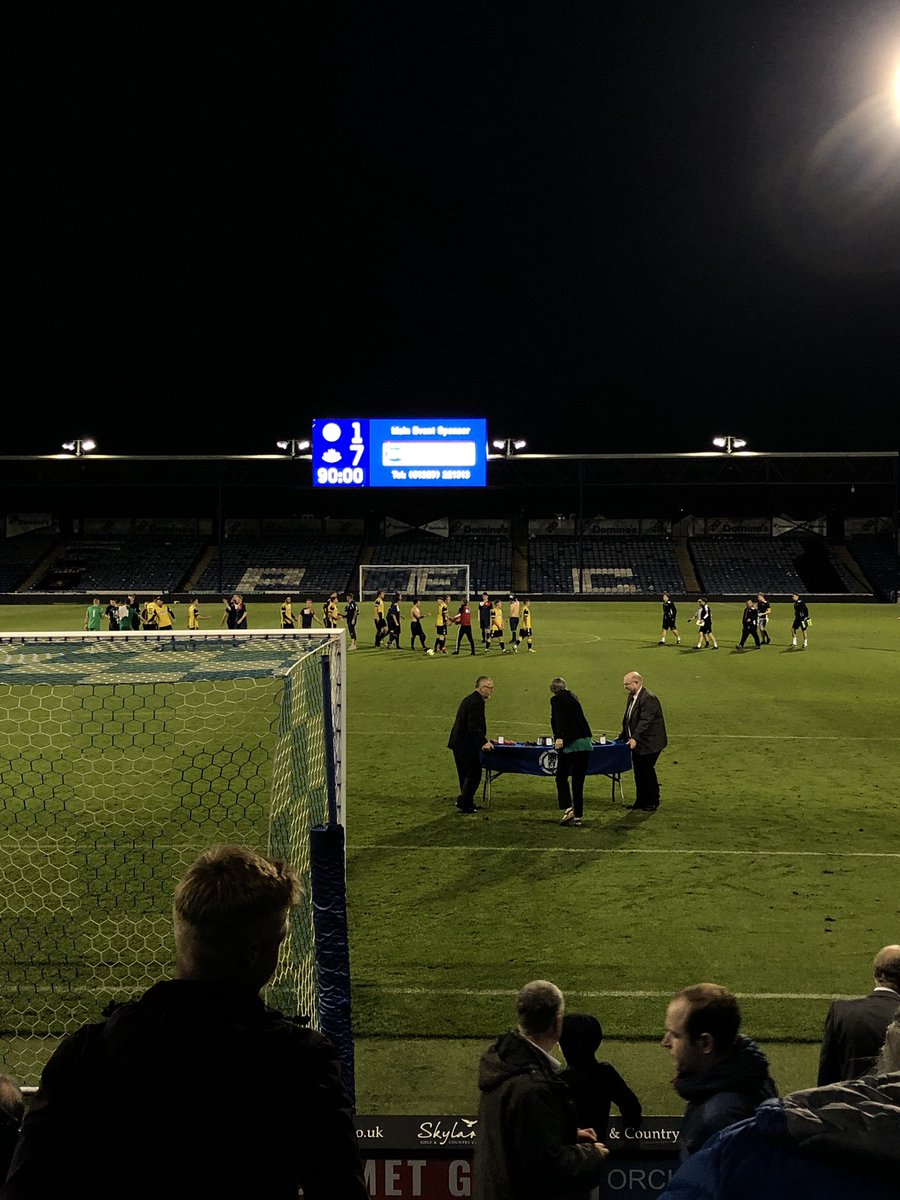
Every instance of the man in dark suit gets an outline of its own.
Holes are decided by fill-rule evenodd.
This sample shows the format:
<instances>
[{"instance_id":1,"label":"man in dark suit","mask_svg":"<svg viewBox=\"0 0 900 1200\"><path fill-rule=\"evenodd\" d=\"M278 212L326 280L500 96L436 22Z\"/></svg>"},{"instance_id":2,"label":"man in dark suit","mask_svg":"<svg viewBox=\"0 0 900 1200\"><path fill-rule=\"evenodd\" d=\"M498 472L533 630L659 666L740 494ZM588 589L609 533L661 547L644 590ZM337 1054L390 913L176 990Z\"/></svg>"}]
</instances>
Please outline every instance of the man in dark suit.
<instances>
[{"instance_id":1,"label":"man in dark suit","mask_svg":"<svg viewBox=\"0 0 900 1200\"><path fill-rule=\"evenodd\" d=\"M475 682L475 690L464 698L459 705L447 745L453 752L457 770L460 789L456 804L460 812L471 813L476 812L475 797L482 775L480 756L482 749L491 751L492 747L487 735L485 705L494 688L493 680L487 676L479 676Z\"/></svg>"},{"instance_id":2,"label":"man in dark suit","mask_svg":"<svg viewBox=\"0 0 900 1200\"><path fill-rule=\"evenodd\" d=\"M832 1002L825 1023L818 1075L818 1086L858 1078L872 1072L884 1040L885 1032L900 1004L900 945L887 945L878 952L874 960L874 990L866 997Z\"/></svg>"},{"instance_id":3,"label":"man in dark suit","mask_svg":"<svg viewBox=\"0 0 900 1200\"><path fill-rule=\"evenodd\" d=\"M657 696L644 687L642 676L633 670L624 676L623 685L628 695L620 739L627 742L631 750L635 790L635 802L629 808L641 811L655 811L659 808L660 792L655 766L660 754L667 744L666 727L660 702Z\"/></svg>"}]
</instances>

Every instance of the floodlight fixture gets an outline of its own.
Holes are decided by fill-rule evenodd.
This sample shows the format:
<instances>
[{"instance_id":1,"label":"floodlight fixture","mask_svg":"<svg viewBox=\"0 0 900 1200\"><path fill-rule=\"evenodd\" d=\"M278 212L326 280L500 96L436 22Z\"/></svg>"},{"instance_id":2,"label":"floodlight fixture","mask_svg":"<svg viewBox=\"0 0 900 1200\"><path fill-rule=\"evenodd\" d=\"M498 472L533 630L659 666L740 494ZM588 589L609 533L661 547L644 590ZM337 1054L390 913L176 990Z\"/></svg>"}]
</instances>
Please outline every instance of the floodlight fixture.
<instances>
[{"instance_id":1,"label":"floodlight fixture","mask_svg":"<svg viewBox=\"0 0 900 1200\"><path fill-rule=\"evenodd\" d=\"M746 440L738 437L727 435L713 438L713 445L722 450L727 454L732 454L735 450L739 450L745 448L747 444Z\"/></svg>"},{"instance_id":2,"label":"floodlight fixture","mask_svg":"<svg viewBox=\"0 0 900 1200\"><path fill-rule=\"evenodd\" d=\"M62 444L62 449L71 453L78 457L82 457L84 454L89 453L96 449L96 442L91 438L86 438L82 439L74 439Z\"/></svg>"},{"instance_id":3,"label":"floodlight fixture","mask_svg":"<svg viewBox=\"0 0 900 1200\"><path fill-rule=\"evenodd\" d=\"M523 449L527 446L527 442L523 439L509 438L495 439L492 442L493 447L498 450L503 451L506 458L510 457L513 453Z\"/></svg>"},{"instance_id":4,"label":"floodlight fixture","mask_svg":"<svg viewBox=\"0 0 900 1200\"><path fill-rule=\"evenodd\" d=\"M297 458L301 452L310 449L310 441L298 439L277 440L276 444L279 449L288 453L291 458Z\"/></svg>"}]
</instances>

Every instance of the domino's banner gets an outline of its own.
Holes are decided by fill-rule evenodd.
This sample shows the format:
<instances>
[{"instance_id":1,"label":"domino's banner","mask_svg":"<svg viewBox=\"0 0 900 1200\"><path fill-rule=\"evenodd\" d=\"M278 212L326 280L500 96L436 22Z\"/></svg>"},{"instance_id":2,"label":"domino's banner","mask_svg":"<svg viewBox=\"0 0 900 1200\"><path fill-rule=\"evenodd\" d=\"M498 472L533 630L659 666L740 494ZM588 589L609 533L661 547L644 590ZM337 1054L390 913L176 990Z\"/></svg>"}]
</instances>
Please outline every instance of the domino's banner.
<instances>
[{"instance_id":1,"label":"domino's banner","mask_svg":"<svg viewBox=\"0 0 900 1200\"><path fill-rule=\"evenodd\" d=\"M720 517L706 517L704 521L703 532L708 535L718 535L761 536L768 537L772 536L772 520L768 517L746 518Z\"/></svg>"},{"instance_id":2,"label":"domino's banner","mask_svg":"<svg viewBox=\"0 0 900 1200\"><path fill-rule=\"evenodd\" d=\"M473 1195L473 1162L478 1133L478 1119L474 1116L357 1116L357 1134L363 1158L367 1193L374 1200L391 1198L426 1200L452 1200ZM678 1165L675 1145L681 1121L675 1117L645 1117L639 1127L628 1126L619 1118L613 1118L605 1141L611 1152L600 1187L591 1193L591 1199L654 1200L666 1189Z\"/></svg>"},{"instance_id":3,"label":"domino's banner","mask_svg":"<svg viewBox=\"0 0 900 1200\"><path fill-rule=\"evenodd\" d=\"M632 519L622 518L615 519L598 516L586 522L584 532L594 536L640 536L642 523L640 519L636 518Z\"/></svg>"},{"instance_id":4,"label":"domino's banner","mask_svg":"<svg viewBox=\"0 0 900 1200\"><path fill-rule=\"evenodd\" d=\"M460 520L451 520L449 524L449 531L452 536L482 536L486 535L508 537L510 530L509 521L505 519L475 518Z\"/></svg>"}]
</instances>

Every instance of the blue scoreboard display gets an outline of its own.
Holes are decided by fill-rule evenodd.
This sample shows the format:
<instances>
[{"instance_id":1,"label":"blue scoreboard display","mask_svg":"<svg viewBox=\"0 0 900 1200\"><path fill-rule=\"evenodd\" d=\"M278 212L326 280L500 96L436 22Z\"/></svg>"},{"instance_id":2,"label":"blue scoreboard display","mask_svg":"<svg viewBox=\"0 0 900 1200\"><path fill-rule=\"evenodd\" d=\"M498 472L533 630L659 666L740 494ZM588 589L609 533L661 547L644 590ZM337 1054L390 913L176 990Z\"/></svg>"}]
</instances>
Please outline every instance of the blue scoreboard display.
<instances>
[{"instance_id":1,"label":"blue scoreboard display","mask_svg":"<svg viewBox=\"0 0 900 1200\"><path fill-rule=\"evenodd\" d=\"M348 488L371 487L486 487L487 423L485 418L421 419L341 419L313 419L312 458L314 486Z\"/></svg>"}]
</instances>

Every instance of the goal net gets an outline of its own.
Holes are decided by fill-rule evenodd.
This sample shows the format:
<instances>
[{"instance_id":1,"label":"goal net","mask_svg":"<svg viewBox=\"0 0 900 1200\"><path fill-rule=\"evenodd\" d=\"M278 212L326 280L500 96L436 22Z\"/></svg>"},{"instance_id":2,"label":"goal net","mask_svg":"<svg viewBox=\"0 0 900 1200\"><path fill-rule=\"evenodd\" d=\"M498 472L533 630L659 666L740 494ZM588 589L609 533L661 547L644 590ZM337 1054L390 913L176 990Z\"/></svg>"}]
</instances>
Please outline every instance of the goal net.
<instances>
[{"instance_id":1,"label":"goal net","mask_svg":"<svg viewBox=\"0 0 900 1200\"><path fill-rule=\"evenodd\" d=\"M305 1016L337 1041L352 1083L344 870L344 632L339 630L167 633L32 634L0 637L0 843L3 879L0 939L0 1066L26 1084L34 1084L58 1037L99 1018L108 1001L131 999L173 970L171 904L176 883L200 852L216 844L238 843L292 862L304 883L305 901L295 913L266 1000L290 1016ZM323 981L321 964L326 940L331 974ZM328 894L316 895L320 875Z\"/></svg>"},{"instance_id":2,"label":"goal net","mask_svg":"<svg viewBox=\"0 0 900 1200\"><path fill-rule=\"evenodd\" d=\"M464 596L468 601L470 594L470 564L446 564L442 563L412 564L368 564L359 566L359 600L373 599L380 588L389 596L397 592L406 597L427 597L448 594L452 596Z\"/></svg>"}]
</instances>

